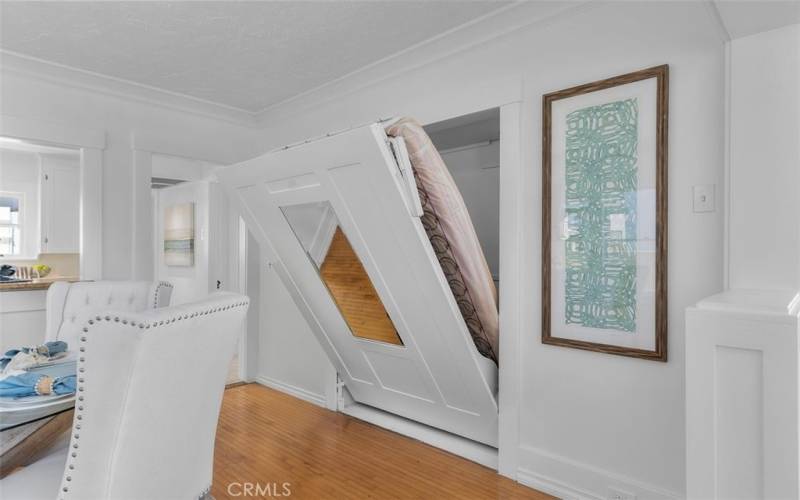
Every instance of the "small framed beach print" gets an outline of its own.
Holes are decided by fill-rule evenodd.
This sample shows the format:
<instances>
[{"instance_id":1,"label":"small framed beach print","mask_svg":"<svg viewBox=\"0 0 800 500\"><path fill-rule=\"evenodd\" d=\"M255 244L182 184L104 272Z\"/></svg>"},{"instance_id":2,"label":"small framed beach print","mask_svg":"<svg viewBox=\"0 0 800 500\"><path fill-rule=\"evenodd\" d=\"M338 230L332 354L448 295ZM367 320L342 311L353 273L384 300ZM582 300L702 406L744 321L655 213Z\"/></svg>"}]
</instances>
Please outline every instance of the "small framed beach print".
<instances>
[{"instance_id":1,"label":"small framed beach print","mask_svg":"<svg viewBox=\"0 0 800 500\"><path fill-rule=\"evenodd\" d=\"M663 65L543 95L542 343L661 361L667 361L667 187L668 65Z\"/></svg>"},{"instance_id":2,"label":"small framed beach print","mask_svg":"<svg viewBox=\"0 0 800 500\"><path fill-rule=\"evenodd\" d=\"M164 263L168 266L191 267L194 263L194 203L189 202L170 206L165 209L164 216Z\"/></svg>"}]
</instances>

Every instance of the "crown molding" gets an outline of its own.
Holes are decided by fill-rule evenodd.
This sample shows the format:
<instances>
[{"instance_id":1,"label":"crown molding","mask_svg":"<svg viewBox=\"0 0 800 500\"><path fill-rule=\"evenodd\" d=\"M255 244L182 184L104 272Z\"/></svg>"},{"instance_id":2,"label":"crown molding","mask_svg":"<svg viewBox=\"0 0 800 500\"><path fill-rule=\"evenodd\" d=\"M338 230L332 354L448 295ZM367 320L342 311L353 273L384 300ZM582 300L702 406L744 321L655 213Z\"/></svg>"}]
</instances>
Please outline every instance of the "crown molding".
<instances>
[{"instance_id":1,"label":"crown molding","mask_svg":"<svg viewBox=\"0 0 800 500\"><path fill-rule=\"evenodd\" d=\"M39 59L14 52L0 49L0 61L2 61L2 74L14 73L57 84L63 86L85 90L127 100L139 102L224 121L247 127L256 127L256 114L249 111L134 82Z\"/></svg>"},{"instance_id":2,"label":"crown molding","mask_svg":"<svg viewBox=\"0 0 800 500\"><path fill-rule=\"evenodd\" d=\"M256 120L262 129L274 119L300 113L345 96L379 84L397 76L487 43L534 25L546 25L579 12L598 7L605 3L586 0L576 0L561 2L534 2L518 0L512 4L442 33L435 37L419 43L310 90L301 93L265 108L256 114Z\"/></svg>"},{"instance_id":3,"label":"crown molding","mask_svg":"<svg viewBox=\"0 0 800 500\"><path fill-rule=\"evenodd\" d=\"M99 149L106 149L106 134L104 130L82 128L75 125L17 116L0 114L0 136L22 139L22 140L41 141L55 145Z\"/></svg>"}]
</instances>

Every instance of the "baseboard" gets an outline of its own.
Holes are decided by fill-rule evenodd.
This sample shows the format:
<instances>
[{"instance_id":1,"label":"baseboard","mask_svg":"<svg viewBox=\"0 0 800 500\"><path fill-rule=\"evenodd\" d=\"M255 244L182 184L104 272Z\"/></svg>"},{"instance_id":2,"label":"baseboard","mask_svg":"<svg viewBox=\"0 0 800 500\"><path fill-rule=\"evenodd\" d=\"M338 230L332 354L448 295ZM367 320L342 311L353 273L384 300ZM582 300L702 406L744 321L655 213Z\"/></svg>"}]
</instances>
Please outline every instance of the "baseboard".
<instances>
[{"instance_id":1,"label":"baseboard","mask_svg":"<svg viewBox=\"0 0 800 500\"><path fill-rule=\"evenodd\" d=\"M621 498L635 498L639 500L676 500L684 497L684 495L670 490L564 457L534 447L520 446L518 456L517 482L563 499L584 500L608 500L615 495Z\"/></svg>"},{"instance_id":2,"label":"baseboard","mask_svg":"<svg viewBox=\"0 0 800 500\"><path fill-rule=\"evenodd\" d=\"M359 419L387 429L449 452L495 470L498 466L498 453L497 449L445 431L366 405L355 403L350 403L340 410L341 412Z\"/></svg>"},{"instance_id":3,"label":"baseboard","mask_svg":"<svg viewBox=\"0 0 800 500\"><path fill-rule=\"evenodd\" d=\"M577 489L560 481L529 471L520 468L517 472L516 480L521 484L542 492L564 500L606 500L605 497L599 497L589 492Z\"/></svg>"},{"instance_id":4,"label":"baseboard","mask_svg":"<svg viewBox=\"0 0 800 500\"><path fill-rule=\"evenodd\" d=\"M288 394L303 400L317 405L322 407L326 407L326 399L324 395L317 394L301 388L267 377L261 376L257 376L254 382Z\"/></svg>"}]
</instances>

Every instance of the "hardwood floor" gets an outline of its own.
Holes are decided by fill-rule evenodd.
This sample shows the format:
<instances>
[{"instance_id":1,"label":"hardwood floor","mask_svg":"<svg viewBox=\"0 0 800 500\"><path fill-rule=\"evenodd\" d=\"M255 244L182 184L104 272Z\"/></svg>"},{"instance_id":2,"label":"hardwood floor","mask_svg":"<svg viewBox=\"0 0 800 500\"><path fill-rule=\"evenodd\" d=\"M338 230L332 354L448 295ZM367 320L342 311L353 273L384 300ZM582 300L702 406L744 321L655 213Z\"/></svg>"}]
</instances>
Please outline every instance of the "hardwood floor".
<instances>
[{"instance_id":1,"label":"hardwood floor","mask_svg":"<svg viewBox=\"0 0 800 500\"><path fill-rule=\"evenodd\" d=\"M345 415L327 410L257 384L249 384L226 389L217 434L212 494L216 499L233 498L270 498L269 493L285 493L282 483L286 483L292 499L373 499L396 498L435 499L453 498L466 499L514 498L549 499L553 497L520 485L487 468L422 443ZM262 495L242 496L246 483L252 484L250 492L256 494L256 484L260 485Z\"/></svg>"}]
</instances>

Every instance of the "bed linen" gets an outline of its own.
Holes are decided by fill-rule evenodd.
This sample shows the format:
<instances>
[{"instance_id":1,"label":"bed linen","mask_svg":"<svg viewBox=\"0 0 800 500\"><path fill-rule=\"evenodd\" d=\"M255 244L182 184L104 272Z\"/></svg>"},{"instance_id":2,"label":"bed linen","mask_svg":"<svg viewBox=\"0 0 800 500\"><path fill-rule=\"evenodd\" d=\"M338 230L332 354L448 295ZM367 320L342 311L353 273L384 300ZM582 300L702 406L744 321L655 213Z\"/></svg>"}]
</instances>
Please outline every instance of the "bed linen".
<instances>
[{"instance_id":1,"label":"bed linen","mask_svg":"<svg viewBox=\"0 0 800 500\"><path fill-rule=\"evenodd\" d=\"M477 349L480 354L498 363L498 322L497 291L473 225L462 197L447 167L423 127L413 118L402 118L388 125L386 132L391 137L402 137L407 148L423 210L422 223Z\"/></svg>"}]
</instances>

